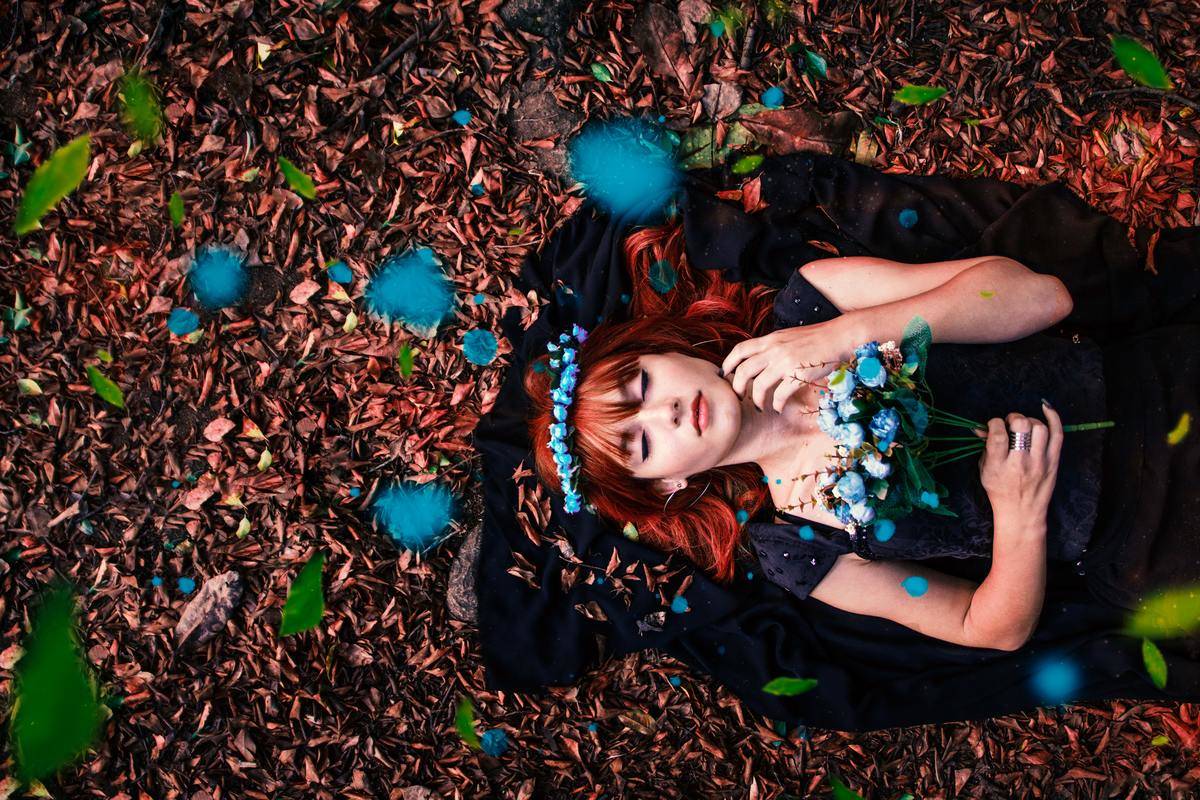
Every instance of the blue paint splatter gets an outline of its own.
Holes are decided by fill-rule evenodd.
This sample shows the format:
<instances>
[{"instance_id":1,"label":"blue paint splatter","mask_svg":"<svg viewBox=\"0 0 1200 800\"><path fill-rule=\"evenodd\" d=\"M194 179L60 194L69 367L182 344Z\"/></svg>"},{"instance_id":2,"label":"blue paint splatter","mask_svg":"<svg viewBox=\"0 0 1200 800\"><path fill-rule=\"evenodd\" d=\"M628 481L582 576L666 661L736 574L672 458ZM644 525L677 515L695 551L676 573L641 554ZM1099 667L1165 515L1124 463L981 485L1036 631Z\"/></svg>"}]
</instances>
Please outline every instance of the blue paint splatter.
<instances>
[{"instance_id":1,"label":"blue paint splatter","mask_svg":"<svg viewBox=\"0 0 1200 800\"><path fill-rule=\"evenodd\" d=\"M442 271L432 250L422 247L386 259L371 279L365 293L368 308L388 322L397 321L421 329L435 328L451 314L454 298L453 285Z\"/></svg>"},{"instance_id":2,"label":"blue paint splatter","mask_svg":"<svg viewBox=\"0 0 1200 800\"><path fill-rule=\"evenodd\" d=\"M725 30L725 23L720 20L715 20L709 24L710 31L713 36L718 38L724 34Z\"/></svg>"},{"instance_id":3,"label":"blue paint splatter","mask_svg":"<svg viewBox=\"0 0 1200 800\"><path fill-rule=\"evenodd\" d=\"M461 109L455 111L451 116L452 120L460 126L466 126L472 121L472 116L470 112L466 110Z\"/></svg>"},{"instance_id":4,"label":"blue paint splatter","mask_svg":"<svg viewBox=\"0 0 1200 800\"><path fill-rule=\"evenodd\" d=\"M894 535L896 526L893 520L887 519L880 519L875 522L873 526L873 533L876 539L881 542L886 542Z\"/></svg>"},{"instance_id":5,"label":"blue paint splatter","mask_svg":"<svg viewBox=\"0 0 1200 800\"><path fill-rule=\"evenodd\" d=\"M914 227L918 221L918 213L915 209L909 208L905 208L899 212L898 219L899 223L903 228L910 229Z\"/></svg>"},{"instance_id":6,"label":"blue paint splatter","mask_svg":"<svg viewBox=\"0 0 1200 800\"><path fill-rule=\"evenodd\" d=\"M613 121L592 121L568 145L570 171L573 178L584 184L587 195L604 210L617 217L624 217L635 224L647 222L662 215L681 183L681 173L673 157L673 149L665 145L664 140L669 141L661 129L646 121L633 118L623 118Z\"/></svg>"},{"instance_id":7,"label":"blue paint splatter","mask_svg":"<svg viewBox=\"0 0 1200 800\"><path fill-rule=\"evenodd\" d=\"M677 687L681 685L681 678L678 676L669 676L669 682L673 687Z\"/></svg>"},{"instance_id":8,"label":"blue paint splatter","mask_svg":"<svg viewBox=\"0 0 1200 800\"><path fill-rule=\"evenodd\" d=\"M249 285L249 274L244 265L244 255L231 248L220 246L205 246L197 252L188 274L189 284L198 301L207 309L216 309L234 306L242 300Z\"/></svg>"},{"instance_id":9,"label":"blue paint splatter","mask_svg":"<svg viewBox=\"0 0 1200 800\"><path fill-rule=\"evenodd\" d=\"M339 260L328 267L327 272L329 279L340 284L346 284L351 283L353 279L353 275L352 271L344 261Z\"/></svg>"},{"instance_id":10,"label":"blue paint splatter","mask_svg":"<svg viewBox=\"0 0 1200 800\"><path fill-rule=\"evenodd\" d=\"M676 597L672 600L671 609L674 613L685 613L688 609L688 603L685 597L681 595Z\"/></svg>"},{"instance_id":11,"label":"blue paint splatter","mask_svg":"<svg viewBox=\"0 0 1200 800\"><path fill-rule=\"evenodd\" d=\"M601 575L596 577L595 582L596 585L603 585L606 580L605 576Z\"/></svg>"},{"instance_id":12,"label":"blue paint splatter","mask_svg":"<svg viewBox=\"0 0 1200 800\"><path fill-rule=\"evenodd\" d=\"M1061 657L1054 661L1046 661L1037 667L1031 679L1036 693L1042 704L1055 705L1071 701L1078 689L1080 682L1079 672L1075 664L1068 659Z\"/></svg>"},{"instance_id":13,"label":"blue paint splatter","mask_svg":"<svg viewBox=\"0 0 1200 800\"><path fill-rule=\"evenodd\" d=\"M738 509L735 516L738 523L743 525L749 518L749 513L743 509Z\"/></svg>"},{"instance_id":14,"label":"blue paint splatter","mask_svg":"<svg viewBox=\"0 0 1200 800\"><path fill-rule=\"evenodd\" d=\"M815 534L811 525L805 524L798 529L798 533L800 538L807 541L811 541L815 538Z\"/></svg>"},{"instance_id":15,"label":"blue paint splatter","mask_svg":"<svg viewBox=\"0 0 1200 800\"><path fill-rule=\"evenodd\" d=\"M472 183L469 188L473 195L477 197L482 196L485 192L483 185L479 183Z\"/></svg>"},{"instance_id":16,"label":"blue paint splatter","mask_svg":"<svg viewBox=\"0 0 1200 800\"><path fill-rule=\"evenodd\" d=\"M176 307L172 311L168 318L167 323L168 330L174 335L185 336L197 330L199 326L199 317L193 312L187 309L180 307Z\"/></svg>"},{"instance_id":17,"label":"blue paint splatter","mask_svg":"<svg viewBox=\"0 0 1200 800\"><path fill-rule=\"evenodd\" d=\"M195 588L195 582L193 579L186 577L181 577L177 579L177 586L180 592L184 594L190 594Z\"/></svg>"},{"instance_id":18,"label":"blue paint splatter","mask_svg":"<svg viewBox=\"0 0 1200 800\"><path fill-rule=\"evenodd\" d=\"M760 97L760 102L765 106L769 108L778 108L783 105L784 95L783 90L777 86L772 86L764 91Z\"/></svg>"},{"instance_id":19,"label":"blue paint splatter","mask_svg":"<svg viewBox=\"0 0 1200 800\"><path fill-rule=\"evenodd\" d=\"M753 580L754 576L754 572L749 570L746 574L747 581L748 580Z\"/></svg>"},{"instance_id":20,"label":"blue paint splatter","mask_svg":"<svg viewBox=\"0 0 1200 800\"><path fill-rule=\"evenodd\" d=\"M909 594L914 597L920 597L928 590L928 582L926 578L919 576L911 576L902 581L902 585Z\"/></svg>"},{"instance_id":21,"label":"blue paint splatter","mask_svg":"<svg viewBox=\"0 0 1200 800\"><path fill-rule=\"evenodd\" d=\"M152 586L156 587L160 587L163 583L163 579L159 576L156 575L152 577L150 582Z\"/></svg>"},{"instance_id":22,"label":"blue paint splatter","mask_svg":"<svg viewBox=\"0 0 1200 800\"><path fill-rule=\"evenodd\" d=\"M349 494L352 499L358 498L361 494L361 489L356 486L349 488Z\"/></svg>"},{"instance_id":23,"label":"blue paint splatter","mask_svg":"<svg viewBox=\"0 0 1200 800\"><path fill-rule=\"evenodd\" d=\"M598 725L595 721L588 724L587 729L590 732L596 732L598 729Z\"/></svg>"},{"instance_id":24,"label":"blue paint splatter","mask_svg":"<svg viewBox=\"0 0 1200 800\"><path fill-rule=\"evenodd\" d=\"M934 508L938 507L940 500L938 494L931 491L926 490L921 493L920 498L921 502L929 506Z\"/></svg>"},{"instance_id":25,"label":"blue paint splatter","mask_svg":"<svg viewBox=\"0 0 1200 800\"><path fill-rule=\"evenodd\" d=\"M181 482L178 480L172 480L171 484L173 489L174 488L178 488L181 486Z\"/></svg>"},{"instance_id":26,"label":"blue paint splatter","mask_svg":"<svg viewBox=\"0 0 1200 800\"><path fill-rule=\"evenodd\" d=\"M473 302L478 305L485 303L487 299L483 293L476 293L473 297Z\"/></svg>"},{"instance_id":27,"label":"blue paint splatter","mask_svg":"<svg viewBox=\"0 0 1200 800\"><path fill-rule=\"evenodd\" d=\"M508 748L508 741L506 733L503 729L493 728L484 732L480 739L481 749L488 755L494 757L500 757Z\"/></svg>"},{"instance_id":28,"label":"blue paint splatter","mask_svg":"<svg viewBox=\"0 0 1200 800\"><path fill-rule=\"evenodd\" d=\"M439 537L449 524L454 514L455 500L449 489L437 483L418 484L411 482L404 482L392 486L378 493L372 505L374 518L402 549L423 553L440 543Z\"/></svg>"},{"instance_id":29,"label":"blue paint splatter","mask_svg":"<svg viewBox=\"0 0 1200 800\"><path fill-rule=\"evenodd\" d=\"M465 334L462 347L465 356L471 363L482 366L491 363L496 357L498 345L496 338L490 331L483 329L473 329Z\"/></svg>"}]
</instances>

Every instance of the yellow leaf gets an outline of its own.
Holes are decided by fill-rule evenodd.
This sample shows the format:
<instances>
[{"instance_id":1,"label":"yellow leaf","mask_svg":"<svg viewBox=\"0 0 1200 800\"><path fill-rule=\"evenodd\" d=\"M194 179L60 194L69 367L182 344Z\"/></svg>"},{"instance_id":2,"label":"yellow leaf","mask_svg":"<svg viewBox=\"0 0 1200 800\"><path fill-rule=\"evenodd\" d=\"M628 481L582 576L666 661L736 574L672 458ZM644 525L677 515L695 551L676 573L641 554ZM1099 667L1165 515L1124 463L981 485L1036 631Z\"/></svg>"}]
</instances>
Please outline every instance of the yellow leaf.
<instances>
[{"instance_id":1,"label":"yellow leaf","mask_svg":"<svg viewBox=\"0 0 1200 800\"><path fill-rule=\"evenodd\" d=\"M239 524L235 534L240 539L244 538L251 530L251 523L247 517L243 517Z\"/></svg>"},{"instance_id":2,"label":"yellow leaf","mask_svg":"<svg viewBox=\"0 0 1200 800\"><path fill-rule=\"evenodd\" d=\"M343 331L347 333L352 332L357 326L358 322L358 318L354 311L349 311L343 325Z\"/></svg>"},{"instance_id":3,"label":"yellow leaf","mask_svg":"<svg viewBox=\"0 0 1200 800\"><path fill-rule=\"evenodd\" d=\"M258 461L257 467L260 472L264 471L272 465L273 461L272 455L269 449L264 449Z\"/></svg>"},{"instance_id":4,"label":"yellow leaf","mask_svg":"<svg viewBox=\"0 0 1200 800\"><path fill-rule=\"evenodd\" d=\"M24 378L17 380L17 384L20 394L24 396L37 396L43 394L41 387L35 380Z\"/></svg>"},{"instance_id":5,"label":"yellow leaf","mask_svg":"<svg viewBox=\"0 0 1200 800\"><path fill-rule=\"evenodd\" d=\"M1190 428L1190 412L1183 412L1175 428L1168 434L1167 439L1168 443L1172 445L1177 445L1188 435Z\"/></svg>"}]
</instances>

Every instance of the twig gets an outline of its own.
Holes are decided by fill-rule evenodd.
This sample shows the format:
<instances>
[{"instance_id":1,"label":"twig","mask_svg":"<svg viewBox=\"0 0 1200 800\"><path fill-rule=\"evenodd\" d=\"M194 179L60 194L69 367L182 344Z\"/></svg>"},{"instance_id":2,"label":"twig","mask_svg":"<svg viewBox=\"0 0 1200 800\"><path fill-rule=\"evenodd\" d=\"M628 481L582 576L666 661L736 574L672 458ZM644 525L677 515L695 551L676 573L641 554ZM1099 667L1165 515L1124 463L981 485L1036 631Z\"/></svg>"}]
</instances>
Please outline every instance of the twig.
<instances>
[{"instance_id":1,"label":"twig","mask_svg":"<svg viewBox=\"0 0 1200 800\"><path fill-rule=\"evenodd\" d=\"M754 42L758 29L758 22L756 18L747 28L740 57L739 65L739 69L746 70L750 68L750 64Z\"/></svg>"},{"instance_id":2,"label":"twig","mask_svg":"<svg viewBox=\"0 0 1200 800\"><path fill-rule=\"evenodd\" d=\"M426 33L419 23L417 29L406 40L384 56L378 65L369 74L373 77L384 72L399 58L406 52L416 45ZM445 16L439 16L430 35L435 36L440 30L445 20Z\"/></svg>"},{"instance_id":3,"label":"twig","mask_svg":"<svg viewBox=\"0 0 1200 800\"><path fill-rule=\"evenodd\" d=\"M910 0L910 7L909 12L910 18L910 28L909 45L911 48L915 33L915 14L916 10L915 6L916 4L915 0Z\"/></svg>"},{"instance_id":4,"label":"twig","mask_svg":"<svg viewBox=\"0 0 1200 800\"><path fill-rule=\"evenodd\" d=\"M1126 94L1145 94L1173 100L1200 113L1200 103L1187 99L1176 93L1165 90L1139 86L1108 90L1103 90L1090 92L1090 96L1096 96Z\"/></svg>"}]
</instances>

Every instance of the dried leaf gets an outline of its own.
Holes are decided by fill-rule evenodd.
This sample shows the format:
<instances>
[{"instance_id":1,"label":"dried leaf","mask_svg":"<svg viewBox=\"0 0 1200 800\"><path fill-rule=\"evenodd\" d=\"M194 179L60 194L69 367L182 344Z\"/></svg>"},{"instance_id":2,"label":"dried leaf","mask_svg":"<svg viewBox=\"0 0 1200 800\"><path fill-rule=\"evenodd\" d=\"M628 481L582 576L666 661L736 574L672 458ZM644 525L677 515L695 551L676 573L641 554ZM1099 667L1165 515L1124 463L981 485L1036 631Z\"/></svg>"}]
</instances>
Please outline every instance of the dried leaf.
<instances>
[{"instance_id":1,"label":"dried leaf","mask_svg":"<svg viewBox=\"0 0 1200 800\"><path fill-rule=\"evenodd\" d=\"M223 629L241 598L243 587L240 575L235 571L229 571L206 581L185 607L175 628L176 643L181 647L200 645L212 638Z\"/></svg>"}]
</instances>

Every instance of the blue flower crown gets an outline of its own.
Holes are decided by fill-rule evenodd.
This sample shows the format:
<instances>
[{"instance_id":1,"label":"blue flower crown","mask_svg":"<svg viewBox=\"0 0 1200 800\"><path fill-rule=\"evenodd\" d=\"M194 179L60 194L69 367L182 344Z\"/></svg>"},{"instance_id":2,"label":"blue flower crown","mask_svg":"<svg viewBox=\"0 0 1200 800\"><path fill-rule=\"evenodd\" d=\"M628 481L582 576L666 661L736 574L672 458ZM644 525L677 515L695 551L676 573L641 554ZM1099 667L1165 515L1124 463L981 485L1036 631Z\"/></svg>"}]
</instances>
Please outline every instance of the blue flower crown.
<instances>
[{"instance_id":1,"label":"blue flower crown","mask_svg":"<svg viewBox=\"0 0 1200 800\"><path fill-rule=\"evenodd\" d=\"M553 413L554 422L549 426L550 436L549 447L554 453L553 457L564 494L564 510L569 514L577 513L581 509L583 498L579 491L579 479L580 463L571 452L570 446L574 435L574 428L567 424L568 410L573 401L578 378L577 346L587 340L587 330L575 324L570 333L561 334L557 342L548 343L547 348L551 355L548 368L555 377L550 394L554 402Z\"/></svg>"}]
</instances>

